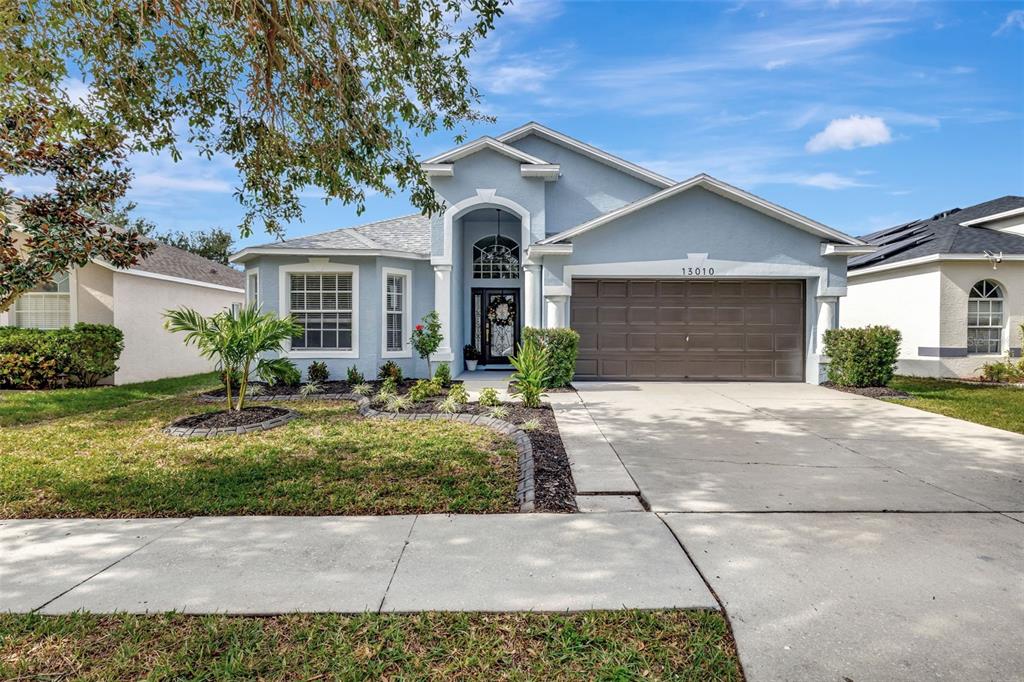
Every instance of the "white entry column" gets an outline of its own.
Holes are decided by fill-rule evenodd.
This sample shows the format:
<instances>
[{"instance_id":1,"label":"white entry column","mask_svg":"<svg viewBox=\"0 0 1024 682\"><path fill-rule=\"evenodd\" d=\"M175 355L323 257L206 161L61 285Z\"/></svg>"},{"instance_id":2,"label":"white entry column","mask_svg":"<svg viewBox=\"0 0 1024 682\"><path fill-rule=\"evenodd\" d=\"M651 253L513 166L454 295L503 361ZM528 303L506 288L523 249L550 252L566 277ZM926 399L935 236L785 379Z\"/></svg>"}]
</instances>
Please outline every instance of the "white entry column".
<instances>
[{"instance_id":1,"label":"white entry column","mask_svg":"<svg viewBox=\"0 0 1024 682\"><path fill-rule=\"evenodd\" d=\"M453 360L451 345L452 326L451 321L451 280L452 264L434 264L434 271L435 301L434 308L437 313L441 326L441 333L443 337L440 346L432 356L433 360L448 362Z\"/></svg>"},{"instance_id":2,"label":"white entry column","mask_svg":"<svg viewBox=\"0 0 1024 682\"><path fill-rule=\"evenodd\" d=\"M524 266L524 288L523 292L524 302L524 314L523 321L525 326L537 328L540 327L540 310L539 306L540 276L541 266L538 264L526 263Z\"/></svg>"},{"instance_id":3,"label":"white entry column","mask_svg":"<svg viewBox=\"0 0 1024 682\"><path fill-rule=\"evenodd\" d=\"M546 327L551 329L567 327L567 309L569 297L565 295L546 295L545 298L547 307L546 322Z\"/></svg>"},{"instance_id":4,"label":"white entry column","mask_svg":"<svg viewBox=\"0 0 1024 682\"><path fill-rule=\"evenodd\" d=\"M833 296L818 296L816 300L818 304L817 331L817 352L819 356L824 356L824 336L826 331L835 327L836 313L836 308L839 297Z\"/></svg>"}]
</instances>

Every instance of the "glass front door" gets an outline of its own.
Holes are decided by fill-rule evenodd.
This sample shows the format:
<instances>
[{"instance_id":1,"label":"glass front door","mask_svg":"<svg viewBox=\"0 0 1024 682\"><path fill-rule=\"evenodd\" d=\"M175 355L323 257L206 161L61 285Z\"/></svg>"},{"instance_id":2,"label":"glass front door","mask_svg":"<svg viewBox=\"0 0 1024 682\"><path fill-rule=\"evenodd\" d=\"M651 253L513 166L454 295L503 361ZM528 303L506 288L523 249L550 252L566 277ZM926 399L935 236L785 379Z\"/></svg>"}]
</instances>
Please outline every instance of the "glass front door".
<instances>
[{"instance_id":1,"label":"glass front door","mask_svg":"<svg viewBox=\"0 0 1024 682\"><path fill-rule=\"evenodd\" d=\"M515 289L474 289L472 305L473 335L473 345L481 352L481 365L507 365L519 342L519 291Z\"/></svg>"}]
</instances>

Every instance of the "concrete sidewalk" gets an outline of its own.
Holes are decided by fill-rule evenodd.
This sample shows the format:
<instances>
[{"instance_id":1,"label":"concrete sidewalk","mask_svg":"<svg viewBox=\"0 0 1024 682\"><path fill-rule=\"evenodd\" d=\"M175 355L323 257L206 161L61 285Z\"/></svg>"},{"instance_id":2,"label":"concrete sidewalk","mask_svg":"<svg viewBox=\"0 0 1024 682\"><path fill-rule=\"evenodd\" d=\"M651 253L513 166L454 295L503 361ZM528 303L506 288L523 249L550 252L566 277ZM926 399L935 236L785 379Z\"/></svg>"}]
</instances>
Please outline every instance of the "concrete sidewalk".
<instances>
[{"instance_id":1,"label":"concrete sidewalk","mask_svg":"<svg viewBox=\"0 0 1024 682\"><path fill-rule=\"evenodd\" d=\"M453 610L492 611L555 611L612 608L718 608L715 600L663 521L653 514L611 513L595 515L522 514L497 515L354 517L215 517L184 519L99 520L12 520L0 522L0 611L62 613L81 609L96 612L270 613Z\"/></svg>"}]
</instances>

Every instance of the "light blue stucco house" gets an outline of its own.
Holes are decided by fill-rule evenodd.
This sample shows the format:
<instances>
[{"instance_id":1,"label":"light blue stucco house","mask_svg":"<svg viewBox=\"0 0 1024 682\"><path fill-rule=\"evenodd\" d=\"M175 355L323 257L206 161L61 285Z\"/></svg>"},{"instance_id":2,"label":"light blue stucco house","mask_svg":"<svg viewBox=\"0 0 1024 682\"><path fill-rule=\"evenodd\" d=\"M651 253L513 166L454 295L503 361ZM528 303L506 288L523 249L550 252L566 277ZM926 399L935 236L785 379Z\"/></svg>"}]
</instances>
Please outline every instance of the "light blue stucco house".
<instances>
[{"instance_id":1,"label":"light blue stucco house","mask_svg":"<svg viewBox=\"0 0 1024 682\"><path fill-rule=\"evenodd\" d=\"M293 340L287 354L302 368L317 360L325 361L336 378L353 364L370 377L386 359L400 363L407 376L424 376L427 369L410 348L410 330L430 309L439 312L445 340L435 359L451 362L455 375L463 369L463 346L476 346L484 368L505 368L524 327L572 327L582 335L576 379L801 381L818 382L822 374L820 335L838 320L838 301L847 291L847 258L871 252L875 247L704 174L679 183L534 122L497 137L484 137L424 161L422 165L446 210L434 216L411 215L245 249L232 258L246 270L247 296L265 309L295 316L306 332Z\"/></svg>"}]
</instances>

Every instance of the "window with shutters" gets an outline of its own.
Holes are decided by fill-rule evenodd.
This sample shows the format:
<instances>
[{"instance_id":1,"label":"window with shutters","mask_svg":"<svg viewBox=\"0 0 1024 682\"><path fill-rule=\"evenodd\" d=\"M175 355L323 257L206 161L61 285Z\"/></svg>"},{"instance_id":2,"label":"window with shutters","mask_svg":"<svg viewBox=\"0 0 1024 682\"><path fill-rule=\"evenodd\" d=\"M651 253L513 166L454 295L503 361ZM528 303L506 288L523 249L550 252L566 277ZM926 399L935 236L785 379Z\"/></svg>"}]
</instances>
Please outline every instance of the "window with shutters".
<instances>
[{"instance_id":1,"label":"window with shutters","mask_svg":"<svg viewBox=\"0 0 1024 682\"><path fill-rule=\"evenodd\" d=\"M411 273L406 270L383 268L382 273L383 287L382 354L386 357L411 357L409 342L410 331L409 324L410 289Z\"/></svg>"},{"instance_id":2,"label":"window with shutters","mask_svg":"<svg viewBox=\"0 0 1024 682\"><path fill-rule=\"evenodd\" d=\"M19 327L46 329L55 329L68 326L72 324L71 307L71 278L67 272L56 273L51 281L36 287L21 295L15 302L12 312L13 325Z\"/></svg>"},{"instance_id":3,"label":"window with shutters","mask_svg":"<svg viewBox=\"0 0 1024 682\"><path fill-rule=\"evenodd\" d=\"M1003 292L999 284L990 280L982 280L974 285L969 295L968 306L968 352L972 354L999 354L1001 350L1001 342L1003 327Z\"/></svg>"},{"instance_id":4,"label":"window with shutters","mask_svg":"<svg viewBox=\"0 0 1024 682\"><path fill-rule=\"evenodd\" d=\"M325 271L305 272L287 271L287 297L288 311L304 331L291 340L291 350L355 351L356 292L354 271Z\"/></svg>"}]
</instances>

